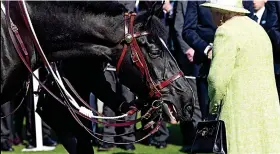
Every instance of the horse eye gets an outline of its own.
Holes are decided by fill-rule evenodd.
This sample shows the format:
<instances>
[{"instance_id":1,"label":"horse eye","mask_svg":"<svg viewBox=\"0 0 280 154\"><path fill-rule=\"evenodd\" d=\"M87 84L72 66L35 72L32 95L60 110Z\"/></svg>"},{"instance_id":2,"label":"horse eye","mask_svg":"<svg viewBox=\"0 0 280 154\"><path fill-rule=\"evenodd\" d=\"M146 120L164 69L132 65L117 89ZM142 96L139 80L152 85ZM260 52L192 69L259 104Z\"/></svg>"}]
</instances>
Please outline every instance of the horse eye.
<instances>
[{"instance_id":1,"label":"horse eye","mask_svg":"<svg viewBox=\"0 0 280 154\"><path fill-rule=\"evenodd\" d=\"M156 58L160 57L160 53L155 54L151 53L148 53L149 55L152 59L156 59Z\"/></svg>"},{"instance_id":2,"label":"horse eye","mask_svg":"<svg viewBox=\"0 0 280 154\"><path fill-rule=\"evenodd\" d=\"M148 52L151 58L156 58L160 56L161 55L161 51L155 44L151 44L147 47L149 47L149 52Z\"/></svg>"}]
</instances>

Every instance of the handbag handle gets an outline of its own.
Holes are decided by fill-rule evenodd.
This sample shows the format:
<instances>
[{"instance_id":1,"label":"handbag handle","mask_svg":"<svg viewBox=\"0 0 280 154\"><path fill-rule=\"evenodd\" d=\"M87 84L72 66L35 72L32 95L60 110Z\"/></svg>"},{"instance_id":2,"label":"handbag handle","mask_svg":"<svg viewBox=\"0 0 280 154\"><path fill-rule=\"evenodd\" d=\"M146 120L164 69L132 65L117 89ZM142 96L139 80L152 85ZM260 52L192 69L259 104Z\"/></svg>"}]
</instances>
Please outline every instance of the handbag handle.
<instances>
[{"instance_id":1,"label":"handbag handle","mask_svg":"<svg viewBox=\"0 0 280 154\"><path fill-rule=\"evenodd\" d=\"M219 106L218 104L218 113L216 118L214 119L218 121L220 116L222 105L223 107L223 103L222 100Z\"/></svg>"}]
</instances>

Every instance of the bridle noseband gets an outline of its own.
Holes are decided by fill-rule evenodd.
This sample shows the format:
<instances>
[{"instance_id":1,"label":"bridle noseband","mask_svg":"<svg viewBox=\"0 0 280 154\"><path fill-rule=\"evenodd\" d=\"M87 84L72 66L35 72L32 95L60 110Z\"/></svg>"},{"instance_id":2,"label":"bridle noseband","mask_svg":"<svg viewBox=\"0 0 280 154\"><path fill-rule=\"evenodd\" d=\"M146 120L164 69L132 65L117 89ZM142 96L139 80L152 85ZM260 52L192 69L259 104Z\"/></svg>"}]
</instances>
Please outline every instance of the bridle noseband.
<instances>
[{"instance_id":1,"label":"bridle noseband","mask_svg":"<svg viewBox=\"0 0 280 154\"><path fill-rule=\"evenodd\" d=\"M120 57L117 63L116 69L118 73L121 65L121 64L129 46L131 49L131 56L132 62L136 64L136 66L140 69L141 73L145 78L147 82L147 86L148 86L150 90L149 95L151 98L155 98L158 99L162 96L161 89L165 88L167 86L177 79L183 76L184 76L183 72L181 71L177 73L168 79L163 81L159 83L155 83L151 77L149 71L145 58L139 46L138 45L136 38L139 37L149 35L149 33L145 31L141 33L138 32L134 33L133 25L136 14L137 13L125 13L125 20L124 24L125 32L125 37L122 42L124 42L124 46ZM129 25L127 25L128 19L129 18L130 18L129 23Z\"/></svg>"}]
</instances>

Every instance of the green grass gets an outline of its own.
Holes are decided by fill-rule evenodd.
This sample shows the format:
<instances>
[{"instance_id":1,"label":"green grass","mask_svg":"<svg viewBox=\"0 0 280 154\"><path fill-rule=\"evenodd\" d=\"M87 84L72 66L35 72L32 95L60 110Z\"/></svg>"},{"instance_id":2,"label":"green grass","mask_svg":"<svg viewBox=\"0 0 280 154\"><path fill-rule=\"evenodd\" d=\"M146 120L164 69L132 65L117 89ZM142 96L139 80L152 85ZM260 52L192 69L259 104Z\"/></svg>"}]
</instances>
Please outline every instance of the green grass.
<instances>
[{"instance_id":1,"label":"green grass","mask_svg":"<svg viewBox=\"0 0 280 154\"><path fill-rule=\"evenodd\" d=\"M132 152L126 151L119 148L112 149L111 151L107 152L97 152L97 147L93 147L95 151L95 153L106 154L183 154L180 151L182 143L182 135L180 131L179 125L170 125L168 127L170 131L170 136L168 140L168 145L166 149L157 149L153 146L148 146L141 144L135 144L136 148L136 150ZM15 150L15 152L1 152L1 154L68 154L62 145L58 145L55 150L48 152L21 152L21 150L25 147L23 146L13 146L13 147Z\"/></svg>"},{"instance_id":2,"label":"green grass","mask_svg":"<svg viewBox=\"0 0 280 154\"><path fill-rule=\"evenodd\" d=\"M166 149L156 149L155 147L145 146L141 144L136 144L136 150L132 152L127 151L117 148L110 150L112 151L106 152L98 152L96 151L97 147L94 147L95 153L106 154L157 154L155 153L162 154L181 154L183 153L179 151L181 147L177 145L171 145L170 143ZM25 147L21 146L14 146L15 150L15 152L1 152L1 154L68 154L62 145L58 145L55 150L51 151L43 152L21 152L21 150Z\"/></svg>"}]
</instances>

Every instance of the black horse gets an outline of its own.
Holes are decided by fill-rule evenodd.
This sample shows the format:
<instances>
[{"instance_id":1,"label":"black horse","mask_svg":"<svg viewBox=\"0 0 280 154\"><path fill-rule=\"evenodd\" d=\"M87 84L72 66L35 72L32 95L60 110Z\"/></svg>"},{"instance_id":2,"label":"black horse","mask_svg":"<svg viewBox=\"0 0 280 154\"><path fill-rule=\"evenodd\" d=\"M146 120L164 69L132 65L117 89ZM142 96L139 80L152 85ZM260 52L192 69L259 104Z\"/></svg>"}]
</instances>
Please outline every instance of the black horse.
<instances>
[{"instance_id":1,"label":"black horse","mask_svg":"<svg viewBox=\"0 0 280 154\"><path fill-rule=\"evenodd\" d=\"M116 66L121 55L125 43L121 43L124 38L124 23L125 25L124 13L128 11L122 4L115 2L27 2L28 9L32 22L41 45L45 52L49 60L54 61L62 60L62 69L66 76L81 95L86 101L88 96L89 92L94 92L103 102L108 104L113 110L118 111L121 103L123 103L123 98L119 98L115 93L109 91L102 75L103 64L108 62ZM180 70L175 60L162 43L161 39L165 41L167 37L166 31L161 23L156 17L152 16L148 13L144 13L136 16L134 28L134 32L140 32L147 31L150 35L137 37L137 42L145 58L152 80L158 83L170 78L180 71ZM9 37L5 16L1 12L1 104L11 99L20 88L22 84L27 78L27 72L17 55ZM165 87L160 91L161 95L160 99L169 106L166 112L167 121L171 120L190 119L191 110L193 95L191 88L186 80L182 76ZM151 89L147 83L147 79L131 59L131 49L129 48L120 66L119 75L121 82L128 87L143 100L155 100L149 96ZM19 29L29 50L31 56L31 63L34 70L43 64L41 64L26 30L20 25L24 25L20 15L12 12L18 12L17 2L11 2L11 17ZM80 140L82 144L87 144Z\"/></svg>"}]
</instances>

